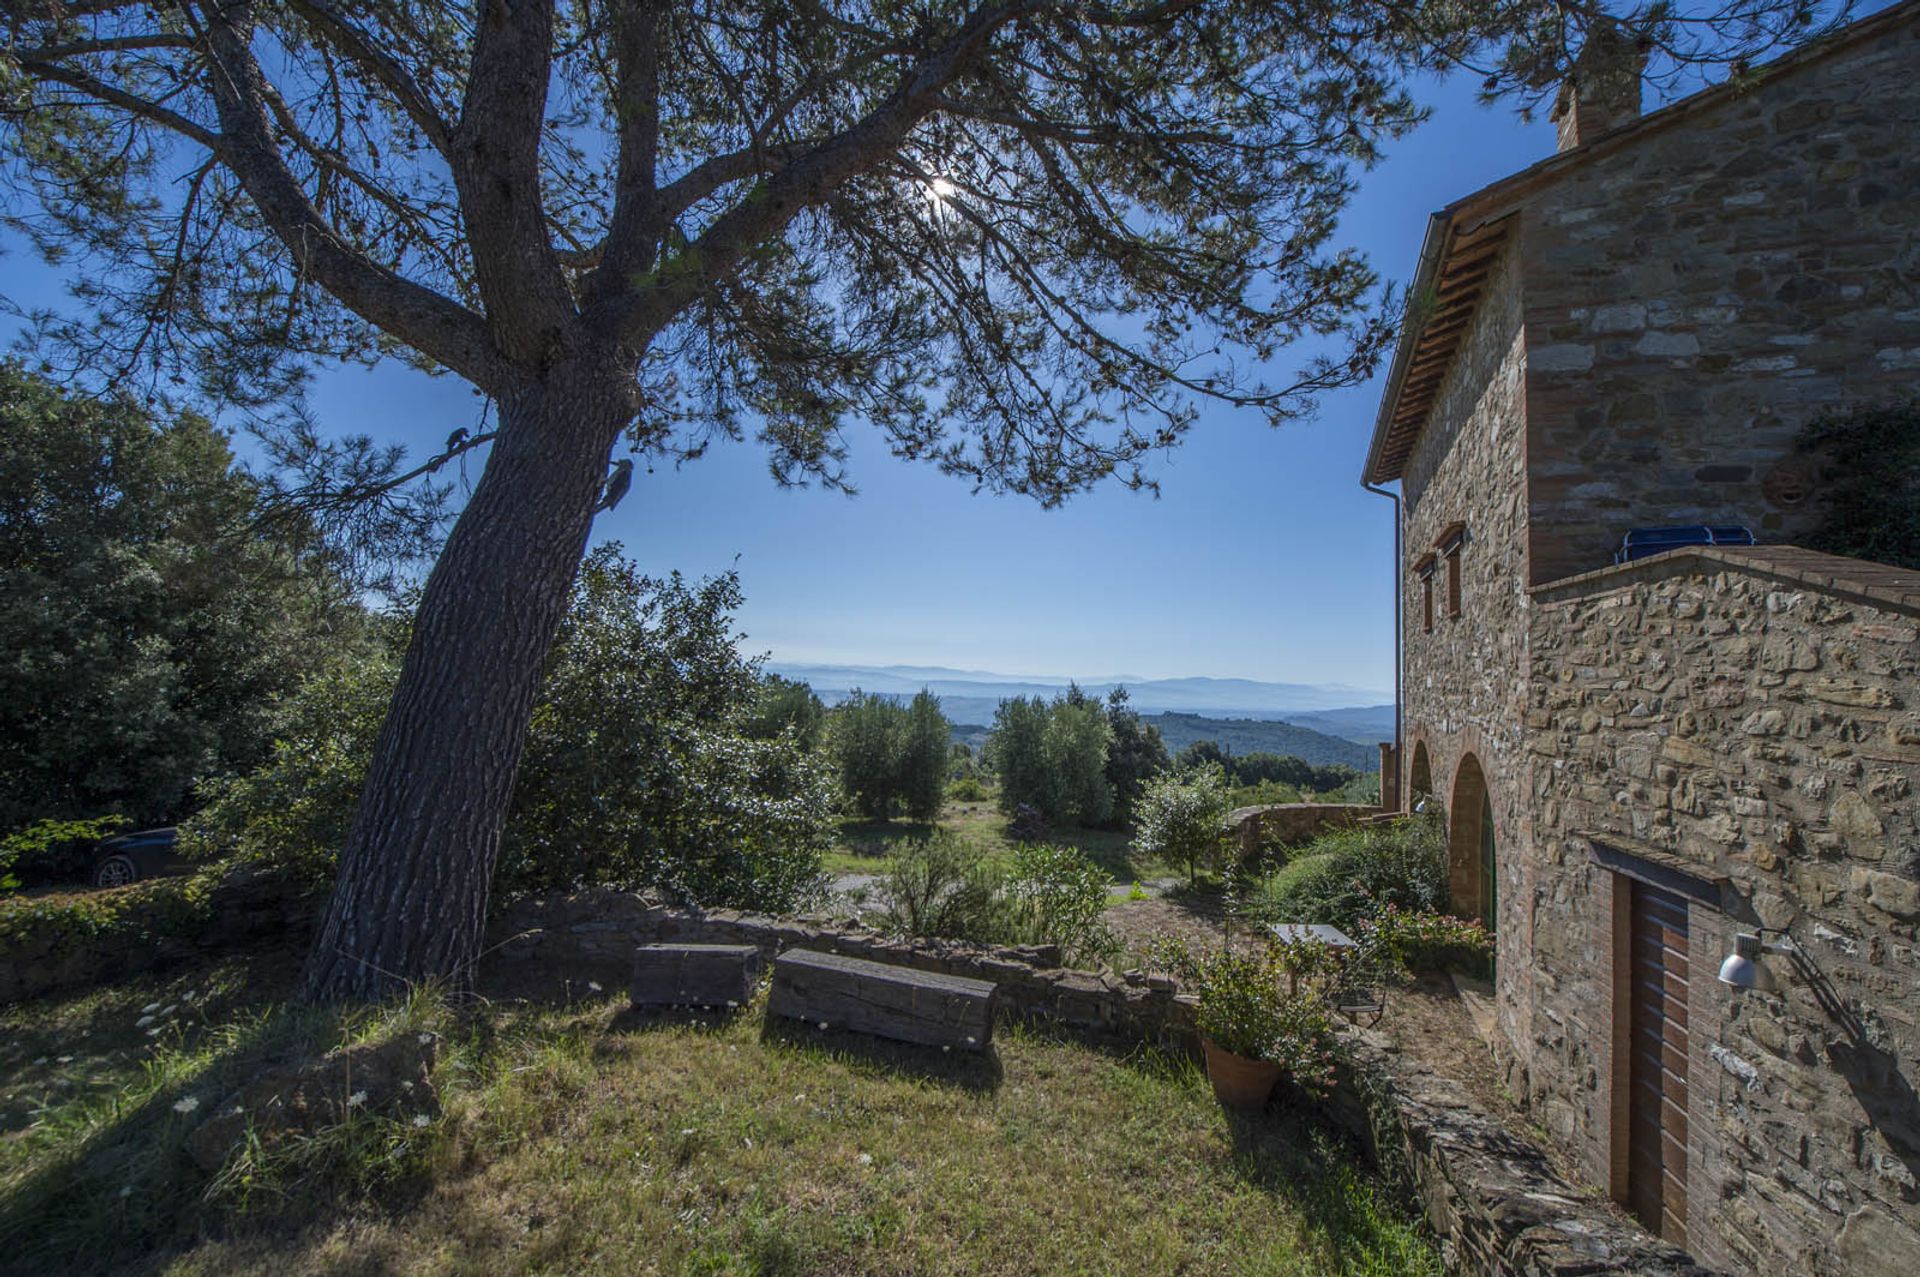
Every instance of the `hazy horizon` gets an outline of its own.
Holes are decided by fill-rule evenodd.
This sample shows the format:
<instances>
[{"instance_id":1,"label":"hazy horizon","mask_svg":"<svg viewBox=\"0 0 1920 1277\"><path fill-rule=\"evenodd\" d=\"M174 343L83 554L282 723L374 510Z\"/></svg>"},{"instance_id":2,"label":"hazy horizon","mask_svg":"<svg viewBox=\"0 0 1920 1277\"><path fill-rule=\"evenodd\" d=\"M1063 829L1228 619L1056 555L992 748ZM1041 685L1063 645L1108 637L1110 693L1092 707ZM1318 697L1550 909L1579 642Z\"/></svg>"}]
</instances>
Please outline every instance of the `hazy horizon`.
<instances>
[{"instance_id":1,"label":"hazy horizon","mask_svg":"<svg viewBox=\"0 0 1920 1277\"><path fill-rule=\"evenodd\" d=\"M925 665L858 665L792 662L769 658L766 671L805 681L828 704L838 703L855 689L901 700L925 689L938 697L949 718L957 722L990 722L1000 703L1011 698L1051 698L1075 683L1092 696L1103 697L1117 685L1127 688L1132 706L1144 714L1191 714L1209 718L1297 722L1316 725L1376 725L1393 717L1393 694L1365 687L1202 676L1147 678L1124 676L1017 675Z\"/></svg>"}]
</instances>

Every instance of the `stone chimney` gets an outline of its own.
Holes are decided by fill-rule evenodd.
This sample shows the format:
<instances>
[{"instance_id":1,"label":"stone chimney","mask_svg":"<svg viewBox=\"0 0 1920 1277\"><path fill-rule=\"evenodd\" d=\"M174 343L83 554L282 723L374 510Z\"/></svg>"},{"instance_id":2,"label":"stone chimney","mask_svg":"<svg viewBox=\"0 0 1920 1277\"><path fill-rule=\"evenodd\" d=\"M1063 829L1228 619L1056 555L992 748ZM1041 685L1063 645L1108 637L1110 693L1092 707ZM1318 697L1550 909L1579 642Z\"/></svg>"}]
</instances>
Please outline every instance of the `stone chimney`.
<instances>
[{"instance_id":1,"label":"stone chimney","mask_svg":"<svg viewBox=\"0 0 1920 1277\"><path fill-rule=\"evenodd\" d=\"M1641 82L1647 56L1612 22L1602 20L1591 28L1566 80L1562 82L1551 116L1557 126L1559 152L1586 144L1598 136L1640 116Z\"/></svg>"}]
</instances>

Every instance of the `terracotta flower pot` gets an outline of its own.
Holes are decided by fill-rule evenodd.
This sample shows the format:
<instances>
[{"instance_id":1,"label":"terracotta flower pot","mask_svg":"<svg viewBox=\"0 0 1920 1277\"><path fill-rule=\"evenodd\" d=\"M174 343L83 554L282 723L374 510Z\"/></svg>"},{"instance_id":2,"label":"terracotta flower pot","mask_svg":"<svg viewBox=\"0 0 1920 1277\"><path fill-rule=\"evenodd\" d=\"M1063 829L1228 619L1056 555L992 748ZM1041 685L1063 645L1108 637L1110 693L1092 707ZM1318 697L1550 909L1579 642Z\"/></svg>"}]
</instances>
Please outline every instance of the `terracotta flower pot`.
<instances>
[{"instance_id":1,"label":"terracotta flower pot","mask_svg":"<svg viewBox=\"0 0 1920 1277\"><path fill-rule=\"evenodd\" d=\"M1208 1038L1202 1037L1208 1076L1217 1100L1223 1105L1236 1108L1259 1108L1265 1104L1283 1072L1282 1066L1273 1062L1243 1057L1220 1048Z\"/></svg>"}]
</instances>

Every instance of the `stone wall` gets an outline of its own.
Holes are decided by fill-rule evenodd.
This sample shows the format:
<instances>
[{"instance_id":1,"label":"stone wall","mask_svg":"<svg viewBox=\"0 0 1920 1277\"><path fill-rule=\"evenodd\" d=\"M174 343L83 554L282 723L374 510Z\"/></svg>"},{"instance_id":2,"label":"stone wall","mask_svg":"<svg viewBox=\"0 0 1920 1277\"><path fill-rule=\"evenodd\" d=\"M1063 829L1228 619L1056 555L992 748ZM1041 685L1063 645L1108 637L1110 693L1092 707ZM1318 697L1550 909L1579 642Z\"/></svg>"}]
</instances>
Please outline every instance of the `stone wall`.
<instances>
[{"instance_id":1,"label":"stone wall","mask_svg":"<svg viewBox=\"0 0 1920 1277\"><path fill-rule=\"evenodd\" d=\"M1450 848L1455 912L1474 914L1480 905L1477 773L1492 801L1498 847L1521 846L1529 827L1520 726L1525 706L1525 506L1523 386L1527 356L1515 251L1509 246L1485 284L1481 302L1438 396L1432 416L1409 458L1404 472L1404 718L1407 755L1424 751L1435 795L1462 825ZM1455 523L1465 527L1460 616L1447 616L1444 561L1437 569L1432 632L1423 629L1422 585L1411 566ZM1528 937L1521 914L1504 911L1495 921L1499 973L1525 972ZM1518 899L1519 882L1502 879L1497 897ZM1527 990L1514 987L1503 1000L1525 1000ZM1503 876L1516 858L1496 858Z\"/></svg>"},{"instance_id":2,"label":"stone wall","mask_svg":"<svg viewBox=\"0 0 1920 1277\"><path fill-rule=\"evenodd\" d=\"M315 903L274 875L239 871L213 882L173 877L114 891L52 897L18 897L5 901L0 914L0 1005L87 987L273 939L304 947L312 925Z\"/></svg>"},{"instance_id":3,"label":"stone wall","mask_svg":"<svg viewBox=\"0 0 1920 1277\"><path fill-rule=\"evenodd\" d=\"M701 911L666 908L638 895L602 890L561 897L532 898L512 903L490 927L482 983L491 990L534 996L580 996L629 986L635 944L680 942L755 945L770 959L787 948L801 947L999 983L1001 1008L1013 1017L1045 1020L1096 1037L1155 1044L1197 1055L1190 1001L1176 997L1172 980L1131 972L1129 977L1061 968L1058 947L993 948L946 941L906 941L878 935L851 923L786 919L724 910Z\"/></svg>"},{"instance_id":4,"label":"stone wall","mask_svg":"<svg viewBox=\"0 0 1920 1277\"><path fill-rule=\"evenodd\" d=\"M1613 1273L1653 1277L1711 1277L1711 1270L1697 1266L1686 1253L1657 1239L1565 1181L1552 1167L1542 1150L1476 1110L1464 1087L1405 1056L1378 1034L1357 1030L1349 1035L1335 1088L1325 1101L1327 1115L1359 1137L1380 1168L1416 1201L1440 1240L1449 1272L1504 1277L1577 1277Z\"/></svg>"},{"instance_id":5,"label":"stone wall","mask_svg":"<svg viewBox=\"0 0 1920 1277\"><path fill-rule=\"evenodd\" d=\"M1511 1030L1510 1083L1599 1183L1623 1192L1623 1060L1615 1060L1615 915L1624 908L1621 875L1596 861L1596 845L1656 873L1675 871L1712 888L1690 906L1689 1245L1704 1261L1745 1273L1906 1274L1920 1249L1920 946L1920 574L1786 548L1681 552L1535 590L1530 630L1529 799L1537 809L1525 899L1536 1000ZM1770 958L1781 993L1737 992L1714 978L1734 932L1787 927L1819 974Z\"/></svg>"},{"instance_id":6,"label":"stone wall","mask_svg":"<svg viewBox=\"0 0 1920 1277\"><path fill-rule=\"evenodd\" d=\"M1807 530L1821 503L1789 454L1802 423L1826 407L1879 402L1920 385L1920 199L1920 28L1912 8L1889 28L1806 63L1564 171L1522 213L1526 319L1531 583L1539 584L1605 566L1627 527L1706 522L1746 524L1768 542L1790 541Z\"/></svg>"},{"instance_id":7,"label":"stone wall","mask_svg":"<svg viewBox=\"0 0 1920 1277\"><path fill-rule=\"evenodd\" d=\"M1262 805L1234 809L1228 816L1228 829L1244 857L1252 857L1268 846L1293 847L1310 841L1327 830L1353 827L1364 819L1380 814L1380 808L1364 804L1288 803Z\"/></svg>"},{"instance_id":8,"label":"stone wall","mask_svg":"<svg viewBox=\"0 0 1920 1277\"><path fill-rule=\"evenodd\" d=\"M1695 1277L1707 1272L1563 1181L1540 1149L1476 1111L1464 1088L1405 1057L1374 1032L1349 1031L1334 1091L1318 1103L1327 1117L1355 1134L1387 1175L1420 1207L1441 1241L1452 1271L1491 1277L1589 1277L1610 1273ZM641 896L604 890L517 902L490 929L485 988L539 996L597 996L628 983L635 944L661 942L751 944L770 957L796 945L997 982L1003 1012L1119 1043L1151 1043L1197 1057L1191 1003L1167 977L1058 969L1059 952L1049 947L997 949L946 942L892 940L855 927L724 911L703 912L662 907Z\"/></svg>"}]
</instances>

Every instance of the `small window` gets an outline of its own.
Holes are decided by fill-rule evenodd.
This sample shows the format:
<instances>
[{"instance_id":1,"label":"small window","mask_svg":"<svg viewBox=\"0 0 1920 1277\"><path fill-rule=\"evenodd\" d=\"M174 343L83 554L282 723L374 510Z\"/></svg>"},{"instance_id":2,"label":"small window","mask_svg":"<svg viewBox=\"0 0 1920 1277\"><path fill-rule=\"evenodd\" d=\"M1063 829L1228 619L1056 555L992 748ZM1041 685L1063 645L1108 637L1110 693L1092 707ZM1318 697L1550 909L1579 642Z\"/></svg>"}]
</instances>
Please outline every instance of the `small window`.
<instances>
[{"instance_id":1,"label":"small window","mask_svg":"<svg viewBox=\"0 0 1920 1277\"><path fill-rule=\"evenodd\" d=\"M1466 531L1464 523L1456 523L1448 526L1436 543L1437 552L1444 557L1446 565L1446 613L1449 618L1456 618L1461 615L1462 605L1461 551L1466 539Z\"/></svg>"},{"instance_id":2,"label":"small window","mask_svg":"<svg viewBox=\"0 0 1920 1277\"><path fill-rule=\"evenodd\" d=\"M1421 581L1422 591L1423 632L1431 633L1434 627L1434 576L1437 564L1436 556L1430 552L1417 561L1414 567Z\"/></svg>"}]
</instances>

